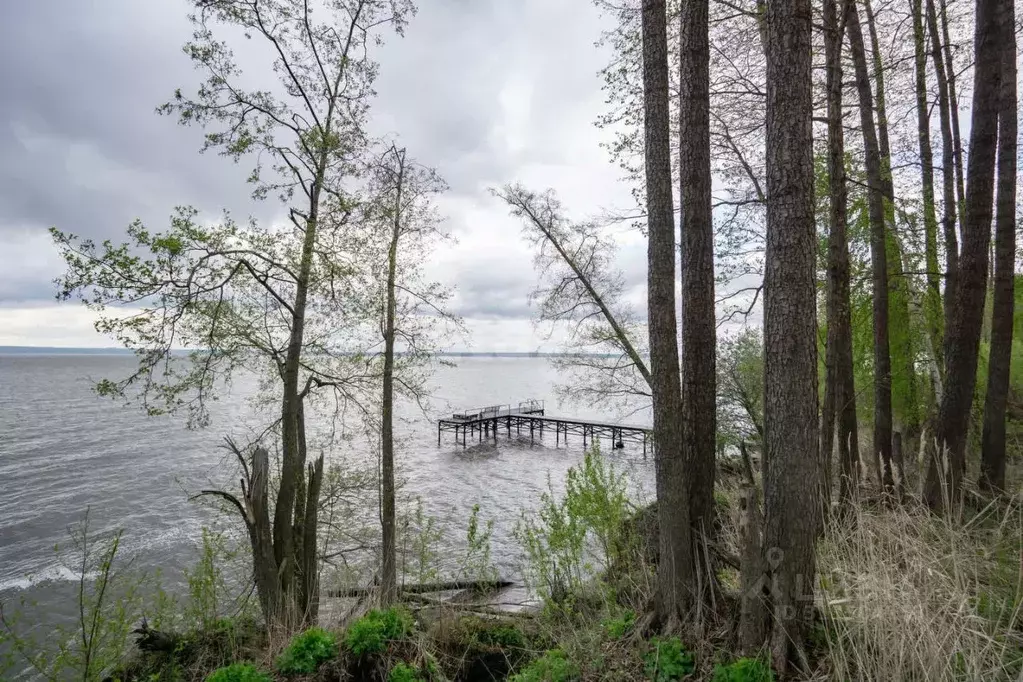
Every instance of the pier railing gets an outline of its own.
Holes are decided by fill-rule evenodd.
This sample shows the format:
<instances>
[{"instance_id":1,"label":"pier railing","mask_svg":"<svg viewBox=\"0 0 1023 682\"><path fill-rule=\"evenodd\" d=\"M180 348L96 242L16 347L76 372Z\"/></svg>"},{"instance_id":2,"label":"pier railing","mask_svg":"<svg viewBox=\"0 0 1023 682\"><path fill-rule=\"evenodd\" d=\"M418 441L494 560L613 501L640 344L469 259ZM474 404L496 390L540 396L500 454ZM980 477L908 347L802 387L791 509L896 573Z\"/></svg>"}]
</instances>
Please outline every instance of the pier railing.
<instances>
[{"instance_id":1,"label":"pier railing","mask_svg":"<svg viewBox=\"0 0 1023 682\"><path fill-rule=\"evenodd\" d=\"M520 414L525 414L543 411L544 407L544 401L531 399L522 401L516 406L509 404L492 405L483 407L470 408L453 414L451 419L465 421L483 419Z\"/></svg>"}]
</instances>

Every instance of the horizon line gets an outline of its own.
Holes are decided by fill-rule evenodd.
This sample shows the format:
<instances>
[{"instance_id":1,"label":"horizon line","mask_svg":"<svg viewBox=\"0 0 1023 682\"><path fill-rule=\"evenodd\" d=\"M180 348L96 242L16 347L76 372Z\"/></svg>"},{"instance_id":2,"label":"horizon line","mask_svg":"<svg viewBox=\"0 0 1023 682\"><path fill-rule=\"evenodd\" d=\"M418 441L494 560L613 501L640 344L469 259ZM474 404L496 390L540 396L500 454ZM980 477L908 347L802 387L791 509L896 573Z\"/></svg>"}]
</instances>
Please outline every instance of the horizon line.
<instances>
[{"instance_id":1,"label":"horizon line","mask_svg":"<svg viewBox=\"0 0 1023 682\"><path fill-rule=\"evenodd\" d=\"M64 346L0 345L0 354L89 354L126 355L134 353L132 349L120 347L86 347ZM490 351L446 350L432 354L439 357L450 356L459 356L464 357L479 356L502 357L500 356L518 357L586 356L612 357L616 354L583 352L553 351L518 351L504 350ZM174 351L183 352L188 349L174 349ZM396 355L404 354L397 351Z\"/></svg>"}]
</instances>

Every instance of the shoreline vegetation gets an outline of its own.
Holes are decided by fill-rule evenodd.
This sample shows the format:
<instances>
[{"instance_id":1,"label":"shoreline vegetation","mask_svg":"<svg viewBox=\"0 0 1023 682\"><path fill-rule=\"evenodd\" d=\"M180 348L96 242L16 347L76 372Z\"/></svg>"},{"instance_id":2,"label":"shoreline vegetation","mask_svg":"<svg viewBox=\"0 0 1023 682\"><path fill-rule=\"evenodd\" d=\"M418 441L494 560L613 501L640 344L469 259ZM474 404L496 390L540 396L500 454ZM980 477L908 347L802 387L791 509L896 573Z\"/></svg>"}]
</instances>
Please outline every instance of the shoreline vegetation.
<instances>
[{"instance_id":1,"label":"shoreline vegetation","mask_svg":"<svg viewBox=\"0 0 1023 682\"><path fill-rule=\"evenodd\" d=\"M499 607L494 595L511 584L490 565L489 530L482 510L475 510L463 543L464 555L452 575L441 575L431 520L420 515L410 537L402 537L400 588L391 607L379 607L374 585L351 586L341 599L320 595L320 624L294 632L267 630L248 584L238 562L245 557L226 536L204 531L201 557L185 576L188 592L175 599L160 589L160 576L140 574L120 549L121 533L91 537L87 518L74 531L70 548L83 575L79 594L81 619L74 628L43 632L5 604L0 614L0 649L8 652L0 671L2 679L28 668L37 678L163 682L265 682L273 680L415 682L510 680L514 682L570 682L584 680L713 680L717 682L762 682L777 679L762 651L741 653L731 614L745 589L738 570L748 491L746 467L739 461L721 461L714 512L720 544L714 558L719 600L707 631L663 635L645 630L641 618L654 592L659 543L654 507L637 507L627 497L628 480L594 448L568 473L563 493L550 488L537 511L521 515L515 535L524 557L523 579L534 598L517 610ZM989 502L972 493L956 518L938 517L913 500L894 511L864 488L845 518L828 523L819 542L815 597L805 605L811 628L805 671L790 679L1014 679L1023 673L1023 582L1019 530L1023 504L1019 497Z\"/></svg>"}]
</instances>

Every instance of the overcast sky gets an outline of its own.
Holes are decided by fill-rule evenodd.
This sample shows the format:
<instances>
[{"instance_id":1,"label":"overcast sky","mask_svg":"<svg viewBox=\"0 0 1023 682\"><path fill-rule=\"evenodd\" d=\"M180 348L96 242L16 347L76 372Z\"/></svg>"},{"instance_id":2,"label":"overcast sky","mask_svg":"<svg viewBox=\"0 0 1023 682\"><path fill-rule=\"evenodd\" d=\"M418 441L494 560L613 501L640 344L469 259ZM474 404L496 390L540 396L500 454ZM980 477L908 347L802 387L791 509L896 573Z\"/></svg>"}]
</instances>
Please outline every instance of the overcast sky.
<instances>
[{"instance_id":1,"label":"overcast sky","mask_svg":"<svg viewBox=\"0 0 1023 682\"><path fill-rule=\"evenodd\" d=\"M251 206L245 168L215 156L198 156L201 134L153 112L178 87L193 89L198 77L180 48L190 34L185 0L36 0L6 3L0 33L0 143L0 345L111 346L92 330L89 313L75 304L55 304L52 281L62 270L45 229L52 225L88 237L117 239L136 216L162 230L173 206L189 204L214 214L225 207L240 215L267 210ZM609 54L593 45L608 21L586 0L423 0L404 38L393 36L377 51L380 73L371 117L373 133L397 135L419 161L436 167L452 187L438 205L458 243L439 250L430 266L437 277L457 287L456 311L466 317L473 351L550 349L533 330L527 297L535 279L531 257L518 224L486 188L516 180L538 190L553 186L576 216L630 205L628 191L599 143L610 136L592 125L604 107L599 72ZM636 284L630 296L642 306L645 250L638 239L625 243L620 257L629 281Z\"/></svg>"}]
</instances>

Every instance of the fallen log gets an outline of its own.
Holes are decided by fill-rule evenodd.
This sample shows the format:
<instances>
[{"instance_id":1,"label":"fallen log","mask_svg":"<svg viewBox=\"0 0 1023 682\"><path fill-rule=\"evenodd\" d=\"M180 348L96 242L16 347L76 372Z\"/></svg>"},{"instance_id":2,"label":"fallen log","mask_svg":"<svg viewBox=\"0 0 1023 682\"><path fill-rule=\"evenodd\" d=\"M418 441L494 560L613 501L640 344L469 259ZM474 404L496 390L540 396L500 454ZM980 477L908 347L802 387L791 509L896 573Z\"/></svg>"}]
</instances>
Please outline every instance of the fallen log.
<instances>
[{"instance_id":1,"label":"fallen log","mask_svg":"<svg viewBox=\"0 0 1023 682\"><path fill-rule=\"evenodd\" d=\"M407 585L399 585L398 590L399 594L422 594L458 590L471 590L477 592L485 592L497 590L513 586L515 582L502 580L473 580L469 581L453 581L415 584ZM349 598L365 596L374 592L379 586L356 587L330 590L323 591L323 596L334 598Z\"/></svg>"}]
</instances>

